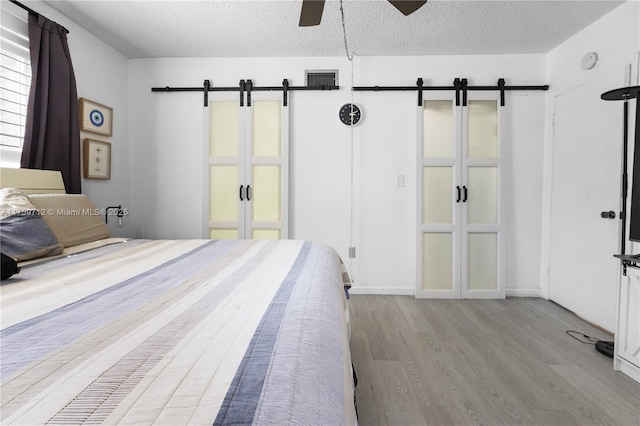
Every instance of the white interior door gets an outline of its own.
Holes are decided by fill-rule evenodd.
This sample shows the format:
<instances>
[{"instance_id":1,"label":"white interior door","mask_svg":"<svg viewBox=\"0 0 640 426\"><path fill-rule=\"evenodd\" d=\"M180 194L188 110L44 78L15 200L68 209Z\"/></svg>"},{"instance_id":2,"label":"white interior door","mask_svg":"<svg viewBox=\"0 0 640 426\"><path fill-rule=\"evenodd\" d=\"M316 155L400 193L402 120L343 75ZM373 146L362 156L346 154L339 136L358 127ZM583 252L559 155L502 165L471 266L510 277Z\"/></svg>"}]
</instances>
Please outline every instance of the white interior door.
<instances>
[{"instance_id":1,"label":"white interior door","mask_svg":"<svg viewBox=\"0 0 640 426\"><path fill-rule=\"evenodd\" d=\"M463 166L461 170L464 202L462 212L462 260L461 289L463 298L504 298L506 292L503 276L504 265L502 259L503 247L501 186L502 162L502 108L499 103L498 93L492 99L486 94L474 94L469 95L468 105L463 110Z\"/></svg>"},{"instance_id":2,"label":"white interior door","mask_svg":"<svg viewBox=\"0 0 640 426\"><path fill-rule=\"evenodd\" d=\"M232 239L245 238L244 232L245 212L244 203L245 171L245 138L244 113L244 109L239 107L239 100L228 95L218 99L212 100L209 105L209 134L207 151L208 155L207 203L208 207L208 237L214 239Z\"/></svg>"},{"instance_id":3,"label":"white interior door","mask_svg":"<svg viewBox=\"0 0 640 426\"><path fill-rule=\"evenodd\" d=\"M418 236L417 247L418 261L416 297L443 298L460 298L460 244L459 246L461 189L460 178L461 137L460 126L460 108L456 107L452 95L436 96L424 101L424 105L418 108L418 141L417 145L418 171Z\"/></svg>"},{"instance_id":4,"label":"white interior door","mask_svg":"<svg viewBox=\"0 0 640 426\"><path fill-rule=\"evenodd\" d=\"M236 94L218 95L210 103L208 157L209 176L208 181L208 237L215 239L288 239L288 174L289 126L288 107L284 106L281 94L260 92L253 94L252 102L241 107Z\"/></svg>"},{"instance_id":5,"label":"white interior door","mask_svg":"<svg viewBox=\"0 0 640 426\"><path fill-rule=\"evenodd\" d=\"M588 83L556 96L554 106L553 170L549 284L550 299L592 322L613 332L615 326L616 297L619 261L612 256L619 252L621 159L623 107L622 103L605 102L599 99L603 92L623 86L623 73L613 69L605 69ZM615 212L615 219L601 218L601 212Z\"/></svg>"},{"instance_id":6,"label":"white interior door","mask_svg":"<svg viewBox=\"0 0 640 426\"><path fill-rule=\"evenodd\" d=\"M246 154L247 160L246 181L249 185L246 220L247 238L256 239L288 239L288 233L288 122L288 107L283 106L282 95L277 94L261 92L254 93L248 117Z\"/></svg>"},{"instance_id":7,"label":"white interior door","mask_svg":"<svg viewBox=\"0 0 640 426\"><path fill-rule=\"evenodd\" d=\"M501 115L497 96L493 98L471 96L466 107L456 106L452 95L437 95L425 100L418 112L418 205L417 278L416 297L443 298L504 298L501 225L502 221L500 184L501 166Z\"/></svg>"}]
</instances>

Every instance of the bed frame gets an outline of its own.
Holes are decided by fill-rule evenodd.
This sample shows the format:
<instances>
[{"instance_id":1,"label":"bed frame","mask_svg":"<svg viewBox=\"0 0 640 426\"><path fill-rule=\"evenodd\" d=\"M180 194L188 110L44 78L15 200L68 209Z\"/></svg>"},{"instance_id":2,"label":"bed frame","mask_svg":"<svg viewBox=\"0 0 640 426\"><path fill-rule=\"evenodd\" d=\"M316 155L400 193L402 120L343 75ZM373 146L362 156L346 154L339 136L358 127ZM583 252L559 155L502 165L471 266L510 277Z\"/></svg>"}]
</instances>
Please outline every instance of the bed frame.
<instances>
[{"instance_id":1,"label":"bed frame","mask_svg":"<svg viewBox=\"0 0 640 426\"><path fill-rule=\"evenodd\" d=\"M29 169L0 168L0 188L17 188L27 194L37 194L48 193L65 194L66 192L63 180L60 171Z\"/></svg>"}]
</instances>

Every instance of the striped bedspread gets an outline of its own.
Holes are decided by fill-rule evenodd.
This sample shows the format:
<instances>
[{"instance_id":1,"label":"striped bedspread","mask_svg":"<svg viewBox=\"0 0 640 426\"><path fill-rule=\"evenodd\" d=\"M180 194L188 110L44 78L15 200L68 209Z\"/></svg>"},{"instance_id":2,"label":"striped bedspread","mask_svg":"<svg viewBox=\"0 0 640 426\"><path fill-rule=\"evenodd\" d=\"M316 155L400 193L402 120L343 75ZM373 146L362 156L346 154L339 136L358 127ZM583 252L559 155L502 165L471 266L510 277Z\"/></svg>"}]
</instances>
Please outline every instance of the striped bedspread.
<instances>
[{"instance_id":1,"label":"striped bedspread","mask_svg":"<svg viewBox=\"0 0 640 426\"><path fill-rule=\"evenodd\" d=\"M348 315L340 260L334 250L321 244L299 241L131 240L28 266L0 287L1 347L0 423L4 424L130 424L141 425L258 424L343 425L356 424L348 333Z\"/></svg>"}]
</instances>

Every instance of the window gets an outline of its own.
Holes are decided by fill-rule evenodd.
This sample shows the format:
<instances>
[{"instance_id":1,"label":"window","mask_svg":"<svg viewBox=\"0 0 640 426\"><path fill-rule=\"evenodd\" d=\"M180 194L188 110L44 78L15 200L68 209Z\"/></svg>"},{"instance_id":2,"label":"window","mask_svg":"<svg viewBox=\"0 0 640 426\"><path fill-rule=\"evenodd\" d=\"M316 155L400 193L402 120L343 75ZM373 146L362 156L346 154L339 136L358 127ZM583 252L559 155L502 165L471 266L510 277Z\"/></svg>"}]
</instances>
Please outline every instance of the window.
<instances>
[{"instance_id":1,"label":"window","mask_svg":"<svg viewBox=\"0 0 640 426\"><path fill-rule=\"evenodd\" d=\"M31 79L31 73L28 32L28 13L24 10L11 3L3 1L1 5L0 34L0 166L5 167L12 167L19 168L25 130L27 105Z\"/></svg>"}]
</instances>

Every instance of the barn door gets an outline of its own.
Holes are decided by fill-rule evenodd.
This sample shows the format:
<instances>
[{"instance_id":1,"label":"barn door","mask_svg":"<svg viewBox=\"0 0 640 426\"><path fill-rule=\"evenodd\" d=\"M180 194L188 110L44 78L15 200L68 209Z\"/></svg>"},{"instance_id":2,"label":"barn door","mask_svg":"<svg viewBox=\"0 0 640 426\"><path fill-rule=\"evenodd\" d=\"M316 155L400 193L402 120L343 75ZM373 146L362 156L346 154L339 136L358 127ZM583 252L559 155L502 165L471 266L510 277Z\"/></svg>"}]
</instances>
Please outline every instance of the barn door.
<instances>
[{"instance_id":1,"label":"barn door","mask_svg":"<svg viewBox=\"0 0 640 426\"><path fill-rule=\"evenodd\" d=\"M282 99L270 94L254 93L250 103L224 97L212 100L209 105L210 113L209 157L209 214L208 221L209 237L216 239L288 239L288 107L283 106Z\"/></svg>"}]
</instances>

